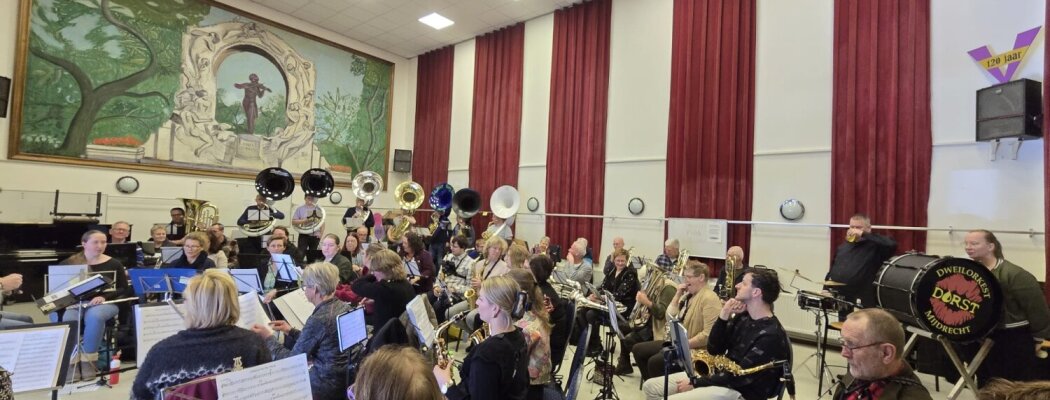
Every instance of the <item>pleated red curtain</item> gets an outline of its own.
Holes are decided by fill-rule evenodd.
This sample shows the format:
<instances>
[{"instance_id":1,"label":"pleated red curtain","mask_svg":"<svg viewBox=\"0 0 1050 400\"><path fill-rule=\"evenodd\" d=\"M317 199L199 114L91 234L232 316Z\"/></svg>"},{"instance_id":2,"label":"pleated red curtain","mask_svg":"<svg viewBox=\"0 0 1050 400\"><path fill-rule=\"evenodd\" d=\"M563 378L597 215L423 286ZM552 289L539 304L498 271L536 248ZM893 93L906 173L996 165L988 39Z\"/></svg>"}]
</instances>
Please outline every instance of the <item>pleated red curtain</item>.
<instances>
[{"instance_id":1,"label":"pleated red curtain","mask_svg":"<svg viewBox=\"0 0 1050 400\"><path fill-rule=\"evenodd\" d=\"M752 211L755 83L756 0L676 0L674 4L670 104L667 152L666 217L750 220ZM745 253L749 250L750 227L746 225L730 225L728 233L729 244L743 246Z\"/></svg>"},{"instance_id":2,"label":"pleated red curtain","mask_svg":"<svg viewBox=\"0 0 1050 400\"><path fill-rule=\"evenodd\" d=\"M604 209L605 145L609 68L609 52L612 4L611 0L594 0L556 11L554 17L554 35L552 61L546 184L546 211L550 213L601 215ZM603 219L592 218L547 217L545 227L552 244L561 245L565 250L578 237L587 238L597 260L602 236Z\"/></svg>"},{"instance_id":3,"label":"pleated red curtain","mask_svg":"<svg viewBox=\"0 0 1050 400\"><path fill-rule=\"evenodd\" d=\"M482 209L487 210L491 193L498 187L504 185L517 186L519 166L524 37L524 23L519 23L476 38L473 107L469 170L469 186L481 193ZM479 238L490 218L479 214L472 221Z\"/></svg>"},{"instance_id":4,"label":"pleated red curtain","mask_svg":"<svg viewBox=\"0 0 1050 400\"><path fill-rule=\"evenodd\" d=\"M428 194L438 183L447 182L450 145L452 87L453 81L454 47L448 46L419 56L417 66L417 86L412 179L421 185ZM416 219L424 222L429 216L429 212L416 212Z\"/></svg>"},{"instance_id":5,"label":"pleated red curtain","mask_svg":"<svg viewBox=\"0 0 1050 400\"><path fill-rule=\"evenodd\" d=\"M835 2L834 19L834 59L832 149L832 223L848 223L850 216L858 212L867 214L874 224L927 227L932 149L930 98L930 9L928 0L840 0ZM921 230L884 232L898 241L898 252L926 249L926 234ZM845 229L834 229L831 233L832 250L843 241Z\"/></svg>"}]
</instances>

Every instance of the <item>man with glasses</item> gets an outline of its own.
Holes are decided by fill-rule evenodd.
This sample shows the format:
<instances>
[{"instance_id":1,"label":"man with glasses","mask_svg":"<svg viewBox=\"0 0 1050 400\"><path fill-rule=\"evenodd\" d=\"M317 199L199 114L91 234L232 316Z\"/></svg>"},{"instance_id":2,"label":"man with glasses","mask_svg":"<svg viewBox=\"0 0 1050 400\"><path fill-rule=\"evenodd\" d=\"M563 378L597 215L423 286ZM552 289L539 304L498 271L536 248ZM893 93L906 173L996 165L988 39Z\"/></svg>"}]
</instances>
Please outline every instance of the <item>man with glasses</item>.
<instances>
[{"instance_id":1,"label":"man with glasses","mask_svg":"<svg viewBox=\"0 0 1050 400\"><path fill-rule=\"evenodd\" d=\"M842 356L847 359L849 367L847 375L838 386L833 399L886 399L930 400L931 396L909 365L902 358L901 350L905 343L905 335L900 323L889 313L880 309L870 308L856 311L848 315L841 330Z\"/></svg>"},{"instance_id":2,"label":"man with glasses","mask_svg":"<svg viewBox=\"0 0 1050 400\"><path fill-rule=\"evenodd\" d=\"M122 221L117 221L111 225L109 232L110 235L109 244L121 244L128 243L131 228L129 223Z\"/></svg>"},{"instance_id":3,"label":"man with glasses","mask_svg":"<svg viewBox=\"0 0 1050 400\"><path fill-rule=\"evenodd\" d=\"M773 270L755 268L746 273L740 284L736 284L736 297L725 302L712 328L707 347L709 354L727 357L742 368L751 368L771 362L788 360L791 350L785 331L773 313L772 306L782 290L777 275ZM719 371L708 376L700 376L690 380L684 372L669 376L668 394L672 400L689 399L744 400L765 399L777 396L783 369L772 368L739 377L725 371ZM654 400L664 398L664 378L660 376L645 381L643 391L647 399Z\"/></svg>"},{"instance_id":4,"label":"man with glasses","mask_svg":"<svg viewBox=\"0 0 1050 400\"><path fill-rule=\"evenodd\" d=\"M690 342L690 349L706 349L711 330L722 306L721 302L716 294L707 287L708 266L698 261L690 261L683 270L683 282L676 286L668 278L660 292L660 297L655 303L642 291L638 292L637 301L650 309L650 322L644 328L649 330L647 341L636 344L623 340L623 348L631 353L622 352L620 365L628 364L624 367L618 366L616 372L632 372L627 355L632 354L639 365L643 381L664 374L663 346L666 339L666 315L671 315L681 321L691 335ZM671 372L679 372L680 368L675 368Z\"/></svg>"},{"instance_id":5,"label":"man with glasses","mask_svg":"<svg viewBox=\"0 0 1050 400\"><path fill-rule=\"evenodd\" d=\"M170 211L171 222L166 226L167 239L177 245L182 245L182 240L186 233L185 218L185 210L180 207L174 207Z\"/></svg>"}]
</instances>

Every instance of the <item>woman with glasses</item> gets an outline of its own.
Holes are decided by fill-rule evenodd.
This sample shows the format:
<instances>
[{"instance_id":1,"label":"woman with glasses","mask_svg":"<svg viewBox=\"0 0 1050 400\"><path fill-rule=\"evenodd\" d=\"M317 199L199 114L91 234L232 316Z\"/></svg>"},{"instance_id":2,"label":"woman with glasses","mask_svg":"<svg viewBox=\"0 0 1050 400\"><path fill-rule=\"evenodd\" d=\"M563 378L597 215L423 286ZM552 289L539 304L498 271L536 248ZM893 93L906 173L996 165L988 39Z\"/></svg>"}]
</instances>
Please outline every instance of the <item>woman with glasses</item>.
<instances>
[{"instance_id":1,"label":"woman with glasses","mask_svg":"<svg viewBox=\"0 0 1050 400\"><path fill-rule=\"evenodd\" d=\"M339 273L336 266L326 262L310 264L302 273L303 290L308 301L316 307L301 330L292 328L288 323L282 320L272 321L270 328L256 324L251 329L265 340L275 360L305 354L312 365L309 372L313 399L345 399L345 376L349 356L340 350L338 338L337 316L351 310L350 306L334 297L334 293L339 281ZM283 343L276 340L272 330L284 332Z\"/></svg>"},{"instance_id":2,"label":"woman with glasses","mask_svg":"<svg viewBox=\"0 0 1050 400\"><path fill-rule=\"evenodd\" d=\"M163 267L170 267L191 268L195 269L199 272L216 267L215 263L207 257L205 250L210 246L210 240L204 232L197 231L187 234L183 239L183 254L177 259L171 262L164 264Z\"/></svg>"}]
</instances>

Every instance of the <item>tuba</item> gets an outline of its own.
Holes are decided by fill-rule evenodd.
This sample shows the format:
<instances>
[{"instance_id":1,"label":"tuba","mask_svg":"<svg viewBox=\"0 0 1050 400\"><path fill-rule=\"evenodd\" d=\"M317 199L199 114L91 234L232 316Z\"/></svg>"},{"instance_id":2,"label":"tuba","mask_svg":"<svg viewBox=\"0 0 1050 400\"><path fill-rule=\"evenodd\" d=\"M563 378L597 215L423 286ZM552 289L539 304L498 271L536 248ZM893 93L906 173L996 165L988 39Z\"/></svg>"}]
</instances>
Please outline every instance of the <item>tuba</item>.
<instances>
[{"instance_id":1,"label":"tuba","mask_svg":"<svg viewBox=\"0 0 1050 400\"><path fill-rule=\"evenodd\" d=\"M435 232L442 221L447 221L448 212L452 205L453 196L455 192L453 187L447 183L441 183L434 188L430 194L429 201L431 208L435 211L440 212L440 216L436 213L431 215L432 222L429 227L431 233Z\"/></svg>"},{"instance_id":2,"label":"tuba","mask_svg":"<svg viewBox=\"0 0 1050 400\"><path fill-rule=\"evenodd\" d=\"M318 168L314 168L306 171L300 178L300 186L306 195L321 199L331 193L335 186L334 179L330 172L326 170ZM316 205L314 213L307 217L305 222L298 224L293 224L293 228L299 233L308 235L312 234L321 228L324 224L326 216L326 211L322 206Z\"/></svg>"},{"instance_id":3,"label":"tuba","mask_svg":"<svg viewBox=\"0 0 1050 400\"><path fill-rule=\"evenodd\" d=\"M291 195L294 190L294 178L288 171L278 167L271 167L263 170L258 173L255 180L255 186L258 193L267 199L267 204L272 204L273 201L283 199ZM271 215L270 220L264 221L250 221L246 224L240 226L241 231L250 237L258 237L269 233L274 227L276 222Z\"/></svg>"},{"instance_id":4,"label":"tuba","mask_svg":"<svg viewBox=\"0 0 1050 400\"><path fill-rule=\"evenodd\" d=\"M502 224L483 233L482 238L485 240L494 235L499 236L500 233L514 223L514 218L520 206L520 195L516 188L507 184L496 189L492 194L490 201L490 205L493 215L504 220Z\"/></svg>"},{"instance_id":5,"label":"tuba","mask_svg":"<svg viewBox=\"0 0 1050 400\"><path fill-rule=\"evenodd\" d=\"M391 229L387 233L388 240L392 242L399 242L405 233L411 228L412 220L411 213L423 203L423 189L419 184L413 181L406 181L398 185L395 189L395 197L404 213L399 222Z\"/></svg>"},{"instance_id":6,"label":"tuba","mask_svg":"<svg viewBox=\"0 0 1050 400\"><path fill-rule=\"evenodd\" d=\"M202 231L207 231L208 228L219 221L219 210L217 206L205 200L189 199L182 199L185 210L185 219L187 227L187 232Z\"/></svg>"},{"instance_id":7,"label":"tuba","mask_svg":"<svg viewBox=\"0 0 1050 400\"><path fill-rule=\"evenodd\" d=\"M473 241L473 232L469 225L469 219L479 212L481 201L480 194L476 191L470 188L464 188L456 192L452 198L452 211L457 215L458 221L455 232L453 232L453 236L464 236L469 238Z\"/></svg>"}]
</instances>

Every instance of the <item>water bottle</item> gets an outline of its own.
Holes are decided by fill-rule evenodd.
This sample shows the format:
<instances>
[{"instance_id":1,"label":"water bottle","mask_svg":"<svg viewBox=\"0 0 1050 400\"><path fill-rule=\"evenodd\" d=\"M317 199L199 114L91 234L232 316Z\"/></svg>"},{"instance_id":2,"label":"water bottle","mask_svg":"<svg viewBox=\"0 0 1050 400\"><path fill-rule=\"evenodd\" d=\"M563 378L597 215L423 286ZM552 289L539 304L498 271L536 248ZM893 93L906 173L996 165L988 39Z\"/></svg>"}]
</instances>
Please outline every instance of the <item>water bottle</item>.
<instances>
[{"instance_id":1,"label":"water bottle","mask_svg":"<svg viewBox=\"0 0 1050 400\"><path fill-rule=\"evenodd\" d=\"M117 385L119 382L119 372L121 364L120 357L120 351L114 354L109 366L110 375L108 380L110 385Z\"/></svg>"},{"instance_id":2,"label":"water bottle","mask_svg":"<svg viewBox=\"0 0 1050 400\"><path fill-rule=\"evenodd\" d=\"M136 262L138 267L143 267L144 265L145 257L144 252L141 246L142 245L137 245L136 250Z\"/></svg>"}]
</instances>

